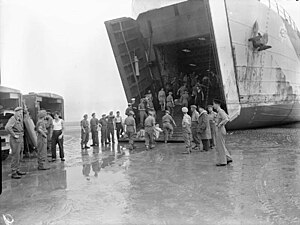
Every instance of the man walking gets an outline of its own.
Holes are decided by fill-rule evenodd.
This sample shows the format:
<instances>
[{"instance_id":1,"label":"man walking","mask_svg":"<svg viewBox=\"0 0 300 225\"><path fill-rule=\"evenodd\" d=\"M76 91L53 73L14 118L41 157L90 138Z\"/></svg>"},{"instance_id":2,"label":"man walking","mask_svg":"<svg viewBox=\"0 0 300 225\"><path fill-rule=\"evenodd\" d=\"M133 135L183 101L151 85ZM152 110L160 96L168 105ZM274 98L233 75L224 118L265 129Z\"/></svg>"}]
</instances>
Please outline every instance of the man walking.
<instances>
[{"instance_id":1,"label":"man walking","mask_svg":"<svg viewBox=\"0 0 300 225\"><path fill-rule=\"evenodd\" d=\"M15 113L8 121L5 127L5 129L10 135L11 156L12 160L11 161L11 167L12 173L11 178L14 179L20 179L21 175L25 175L27 173L25 172L20 171L20 152L24 144L23 141L24 132L23 123L23 115L22 117L23 112L22 107L16 107L14 111L15 111Z\"/></svg>"},{"instance_id":2,"label":"man walking","mask_svg":"<svg viewBox=\"0 0 300 225\"><path fill-rule=\"evenodd\" d=\"M88 115L86 114L85 113L84 118L80 123L81 127L81 147L82 149L86 149L90 148L87 144L89 140L89 123L87 119L88 119Z\"/></svg>"},{"instance_id":3,"label":"man walking","mask_svg":"<svg viewBox=\"0 0 300 225\"><path fill-rule=\"evenodd\" d=\"M121 136L123 132L122 117L121 118L120 113L118 110L116 113L116 116L114 120L116 126L117 138L119 142L120 136Z\"/></svg>"},{"instance_id":4,"label":"man walking","mask_svg":"<svg viewBox=\"0 0 300 225\"><path fill-rule=\"evenodd\" d=\"M163 88L162 87L158 94L158 97L159 103L161 107L161 111L164 111L165 109L166 96L165 92Z\"/></svg>"},{"instance_id":5,"label":"man walking","mask_svg":"<svg viewBox=\"0 0 300 225\"><path fill-rule=\"evenodd\" d=\"M168 137L172 138L173 132L173 128L172 123L173 123L175 127L176 125L176 124L174 120L170 114L171 113L167 110L166 109L165 114L162 118L163 127L164 135L164 140L166 144L168 140Z\"/></svg>"},{"instance_id":6,"label":"man walking","mask_svg":"<svg viewBox=\"0 0 300 225\"><path fill-rule=\"evenodd\" d=\"M90 146L98 146L99 144L98 129L99 121L96 117L96 114L94 113L92 113L92 117L90 121L91 132L92 136L92 145Z\"/></svg>"},{"instance_id":7,"label":"man walking","mask_svg":"<svg viewBox=\"0 0 300 225\"><path fill-rule=\"evenodd\" d=\"M144 103L144 99L143 98L140 100L140 104L138 106L139 115L141 128L145 127L144 126L144 121L147 116L146 112L146 108Z\"/></svg>"},{"instance_id":8,"label":"man walking","mask_svg":"<svg viewBox=\"0 0 300 225\"><path fill-rule=\"evenodd\" d=\"M115 116L113 115L113 111L111 111L108 116L107 123L107 129L108 133L107 131L108 137L107 135L109 143L112 142L113 144L115 143L114 136L115 125L114 120Z\"/></svg>"},{"instance_id":9,"label":"man walking","mask_svg":"<svg viewBox=\"0 0 300 225\"><path fill-rule=\"evenodd\" d=\"M154 136L155 118L153 116L154 112L153 111L149 111L149 114L145 121L145 145L147 150L151 149L155 147L154 144Z\"/></svg>"}]
</instances>

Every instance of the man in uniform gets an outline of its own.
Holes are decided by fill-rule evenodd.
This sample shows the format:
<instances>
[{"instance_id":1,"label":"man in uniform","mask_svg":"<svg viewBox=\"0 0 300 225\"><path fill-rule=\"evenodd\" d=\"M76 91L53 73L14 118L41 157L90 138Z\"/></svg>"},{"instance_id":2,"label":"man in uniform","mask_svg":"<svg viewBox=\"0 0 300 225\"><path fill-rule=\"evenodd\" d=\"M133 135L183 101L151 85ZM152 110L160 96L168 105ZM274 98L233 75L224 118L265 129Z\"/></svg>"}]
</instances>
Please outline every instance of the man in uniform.
<instances>
[{"instance_id":1,"label":"man in uniform","mask_svg":"<svg viewBox=\"0 0 300 225\"><path fill-rule=\"evenodd\" d=\"M197 132L198 122L199 114L197 110L196 111L197 107L198 106L192 105L191 106L192 115L191 120L192 121L191 128L193 141L195 144L195 145L192 149L196 150L200 150L200 138L198 133Z\"/></svg>"},{"instance_id":2,"label":"man in uniform","mask_svg":"<svg viewBox=\"0 0 300 225\"><path fill-rule=\"evenodd\" d=\"M154 112L150 111L149 110L149 114L145 121L145 143L147 151L150 147L150 149L154 148L154 136L155 118L153 116Z\"/></svg>"},{"instance_id":3,"label":"man in uniform","mask_svg":"<svg viewBox=\"0 0 300 225\"><path fill-rule=\"evenodd\" d=\"M11 156L12 160L11 161L11 165L12 173L11 178L16 179L20 179L21 175L25 175L27 173L25 172L20 171L20 152L24 144L23 141L24 132L23 123L23 118L22 114L23 112L22 107L16 107L14 111L15 111L15 114L8 121L5 127L5 130L9 132L10 136L10 140L11 152L12 150Z\"/></svg>"},{"instance_id":4,"label":"man in uniform","mask_svg":"<svg viewBox=\"0 0 300 225\"><path fill-rule=\"evenodd\" d=\"M166 96L165 92L163 88L162 87L158 94L158 97L159 103L161 107L161 111L164 111L165 109Z\"/></svg>"},{"instance_id":5,"label":"man in uniform","mask_svg":"<svg viewBox=\"0 0 300 225\"><path fill-rule=\"evenodd\" d=\"M85 113L84 118L80 123L81 127L81 148L83 149L87 149L90 147L88 146L87 145L87 144L89 140L89 123L87 119L88 117L87 113L86 115Z\"/></svg>"},{"instance_id":6,"label":"man in uniform","mask_svg":"<svg viewBox=\"0 0 300 225\"><path fill-rule=\"evenodd\" d=\"M104 144L108 144L107 139L107 121L106 114L103 114L101 119L99 120L99 124L101 128L101 142L102 146Z\"/></svg>"},{"instance_id":7,"label":"man in uniform","mask_svg":"<svg viewBox=\"0 0 300 225\"><path fill-rule=\"evenodd\" d=\"M172 123L173 123L175 127L176 125L176 124L174 120L170 114L171 113L167 110L166 109L165 114L162 118L163 128L164 133L164 137L165 143L167 143L169 134L170 134L170 138L172 137L173 133L173 128Z\"/></svg>"},{"instance_id":8,"label":"man in uniform","mask_svg":"<svg viewBox=\"0 0 300 225\"><path fill-rule=\"evenodd\" d=\"M204 108L203 106L199 106L199 111L200 113L198 119L198 128L199 136L202 142L203 146L203 151L208 151L209 149L209 139L211 139L211 132L210 127L209 120L207 112Z\"/></svg>"},{"instance_id":9,"label":"man in uniform","mask_svg":"<svg viewBox=\"0 0 300 225\"><path fill-rule=\"evenodd\" d=\"M174 106L175 106L174 101L172 96L172 92L169 92L169 94L166 99L167 103L166 104L167 108L170 113L171 116L173 116Z\"/></svg>"},{"instance_id":10,"label":"man in uniform","mask_svg":"<svg viewBox=\"0 0 300 225\"><path fill-rule=\"evenodd\" d=\"M135 119L133 117L134 113L133 111L129 111L128 116L125 120L124 122L125 130L126 133L128 137L129 141L129 149L132 150L135 148L134 143L133 137L136 132L136 126Z\"/></svg>"},{"instance_id":11,"label":"man in uniform","mask_svg":"<svg viewBox=\"0 0 300 225\"><path fill-rule=\"evenodd\" d=\"M183 137L186 147L187 150L181 153L184 154L190 154L191 152L191 143L192 139L191 124L191 117L187 114L188 112L188 108L184 107L182 109L183 114L182 125Z\"/></svg>"},{"instance_id":12,"label":"man in uniform","mask_svg":"<svg viewBox=\"0 0 300 225\"><path fill-rule=\"evenodd\" d=\"M47 112L47 115L45 119L46 121L47 137L47 153L50 154L51 154L51 149L52 135L52 131L53 119L50 112Z\"/></svg>"},{"instance_id":13,"label":"man in uniform","mask_svg":"<svg viewBox=\"0 0 300 225\"><path fill-rule=\"evenodd\" d=\"M133 111L132 103L128 103L128 106L126 110L125 111L125 115L129 116L129 112L132 111Z\"/></svg>"},{"instance_id":14,"label":"man in uniform","mask_svg":"<svg viewBox=\"0 0 300 225\"><path fill-rule=\"evenodd\" d=\"M114 136L115 124L114 120L115 116L113 115L113 111L111 111L108 116L107 123L108 124L107 127L107 131L108 137L107 135L109 143L112 141L112 143L115 143Z\"/></svg>"},{"instance_id":15,"label":"man in uniform","mask_svg":"<svg viewBox=\"0 0 300 225\"><path fill-rule=\"evenodd\" d=\"M47 134L46 123L45 117L47 116L47 112L44 110L42 110L38 112L38 120L36 124L37 138L37 150L38 166L38 170L48 170L51 168L46 164L48 164L47 155Z\"/></svg>"},{"instance_id":16,"label":"man in uniform","mask_svg":"<svg viewBox=\"0 0 300 225\"><path fill-rule=\"evenodd\" d=\"M91 132L92 136L92 145L90 146L98 146L99 144L98 129L99 120L96 118L96 114L94 113L92 113L92 117L90 121Z\"/></svg>"}]
</instances>

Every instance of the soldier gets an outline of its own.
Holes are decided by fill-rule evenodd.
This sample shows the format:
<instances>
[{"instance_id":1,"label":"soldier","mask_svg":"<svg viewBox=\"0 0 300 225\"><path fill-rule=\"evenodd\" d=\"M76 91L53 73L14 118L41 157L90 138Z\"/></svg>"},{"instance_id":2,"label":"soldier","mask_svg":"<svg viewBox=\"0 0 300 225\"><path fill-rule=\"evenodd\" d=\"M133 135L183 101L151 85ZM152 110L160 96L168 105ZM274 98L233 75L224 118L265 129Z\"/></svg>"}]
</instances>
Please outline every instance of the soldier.
<instances>
[{"instance_id":1,"label":"soldier","mask_svg":"<svg viewBox=\"0 0 300 225\"><path fill-rule=\"evenodd\" d=\"M191 124L191 117L187 114L188 112L188 108L184 107L182 109L183 114L182 125L183 137L186 147L187 150L181 153L184 154L190 154L191 152L191 143L192 139Z\"/></svg>"},{"instance_id":2,"label":"soldier","mask_svg":"<svg viewBox=\"0 0 300 225\"><path fill-rule=\"evenodd\" d=\"M171 116L173 116L174 106L175 106L172 95L172 92L169 92L169 96L168 94L166 101L167 101L167 108L170 113Z\"/></svg>"},{"instance_id":3,"label":"soldier","mask_svg":"<svg viewBox=\"0 0 300 225\"><path fill-rule=\"evenodd\" d=\"M143 98L140 100L140 104L138 106L140 120L140 124L143 129L144 126L144 121L147 116L146 112L146 108L144 103L144 99Z\"/></svg>"},{"instance_id":4,"label":"soldier","mask_svg":"<svg viewBox=\"0 0 300 225\"><path fill-rule=\"evenodd\" d=\"M129 116L129 112L132 111L133 111L132 103L128 103L128 106L126 110L125 111L125 115Z\"/></svg>"},{"instance_id":5,"label":"soldier","mask_svg":"<svg viewBox=\"0 0 300 225\"><path fill-rule=\"evenodd\" d=\"M154 112L150 111L148 116L145 121L145 145L147 150L151 149L155 147L154 144L154 136L155 118L153 116Z\"/></svg>"},{"instance_id":6,"label":"soldier","mask_svg":"<svg viewBox=\"0 0 300 225\"><path fill-rule=\"evenodd\" d=\"M182 95L181 94L180 101L182 105L182 107L188 107L189 97L188 91L186 89Z\"/></svg>"},{"instance_id":7,"label":"soldier","mask_svg":"<svg viewBox=\"0 0 300 225\"><path fill-rule=\"evenodd\" d=\"M198 130L197 130L201 139L203 146L203 151L208 151L209 149L209 139L211 139L211 132L209 123L209 119L206 111L203 106L199 106L199 110L200 114L198 120Z\"/></svg>"},{"instance_id":8,"label":"soldier","mask_svg":"<svg viewBox=\"0 0 300 225\"><path fill-rule=\"evenodd\" d=\"M200 138L198 133L197 132L198 122L199 114L195 105L191 105L191 107L190 107L192 112L191 123L192 138L195 145L192 149L196 150L196 151L200 150Z\"/></svg>"},{"instance_id":9,"label":"soldier","mask_svg":"<svg viewBox=\"0 0 300 225\"><path fill-rule=\"evenodd\" d=\"M120 115L120 112L118 111L116 112L117 114L114 120L116 126L117 138L119 141L121 134L122 136L123 131L122 118Z\"/></svg>"},{"instance_id":10,"label":"soldier","mask_svg":"<svg viewBox=\"0 0 300 225\"><path fill-rule=\"evenodd\" d=\"M226 131L225 126L226 124L229 120L228 116L225 112L221 107L220 105L221 105L220 101L214 99L213 104L213 108L218 112L216 120L216 128L217 126L216 135L216 144L217 158L218 162L215 166L224 166L232 162L232 159L230 154L225 145L224 135L226 135Z\"/></svg>"},{"instance_id":11,"label":"soldier","mask_svg":"<svg viewBox=\"0 0 300 225\"><path fill-rule=\"evenodd\" d=\"M173 118L172 117L171 115L170 117L170 113L167 109L165 112L165 114L162 118L163 127L164 135L164 139L165 143L167 143L169 135L170 135L170 138L172 138L173 133L173 129L172 122L176 128L176 124Z\"/></svg>"},{"instance_id":12,"label":"soldier","mask_svg":"<svg viewBox=\"0 0 300 225\"><path fill-rule=\"evenodd\" d=\"M23 112L22 107L17 107L14 109L15 113L8 121L5 127L5 129L10 135L11 156L12 160L11 161L11 167L12 173L11 178L14 179L20 179L21 175L25 175L27 173L25 172L20 171L20 152L24 144L23 141L24 132L23 123L23 119L22 114Z\"/></svg>"},{"instance_id":13,"label":"soldier","mask_svg":"<svg viewBox=\"0 0 300 225\"><path fill-rule=\"evenodd\" d=\"M161 111L164 111L165 109L166 96L165 92L163 88L162 87L158 94L158 97L159 103L161 107Z\"/></svg>"},{"instance_id":14,"label":"soldier","mask_svg":"<svg viewBox=\"0 0 300 225\"><path fill-rule=\"evenodd\" d=\"M52 133L53 119L50 112L47 112L47 115L45 119L47 121L46 125L47 133L47 154L51 154L51 147L52 137Z\"/></svg>"},{"instance_id":15,"label":"soldier","mask_svg":"<svg viewBox=\"0 0 300 225\"><path fill-rule=\"evenodd\" d=\"M91 132L92 136L92 145L90 146L98 146L99 144L98 129L99 121L96 117L96 114L94 113L92 113L92 117L90 121Z\"/></svg>"},{"instance_id":16,"label":"soldier","mask_svg":"<svg viewBox=\"0 0 300 225\"><path fill-rule=\"evenodd\" d=\"M44 110L42 110L38 112L38 120L36 125L37 137L37 152L38 166L38 170L48 170L51 168L46 164L48 163L47 158L47 133L45 117L47 116L47 112Z\"/></svg>"},{"instance_id":17,"label":"soldier","mask_svg":"<svg viewBox=\"0 0 300 225\"><path fill-rule=\"evenodd\" d=\"M113 111L111 111L108 116L107 121L107 134L109 135L107 135L109 143L112 141L113 145L115 143L114 136L115 125L114 120L115 116L113 115Z\"/></svg>"},{"instance_id":18,"label":"soldier","mask_svg":"<svg viewBox=\"0 0 300 225\"><path fill-rule=\"evenodd\" d=\"M106 114L103 114L101 119L99 120L99 124L101 128L101 143L102 145L107 144L108 144L107 139L107 123Z\"/></svg>"},{"instance_id":19,"label":"soldier","mask_svg":"<svg viewBox=\"0 0 300 225\"><path fill-rule=\"evenodd\" d=\"M86 115L85 113L84 118L80 123L81 127L81 147L82 149L86 149L90 148L87 144L89 140L89 123L87 119L88 117L87 113Z\"/></svg>"},{"instance_id":20,"label":"soldier","mask_svg":"<svg viewBox=\"0 0 300 225\"><path fill-rule=\"evenodd\" d=\"M136 128L135 119L133 117L134 113L135 112L131 111L129 112L129 116L126 118L124 123L125 127L125 131L128 137L129 141L129 149L132 150L135 148L134 143L133 137L136 132Z\"/></svg>"},{"instance_id":21,"label":"soldier","mask_svg":"<svg viewBox=\"0 0 300 225\"><path fill-rule=\"evenodd\" d=\"M210 125L211 133L211 139L209 140L210 142L210 148L211 148L215 147L216 143L216 127L215 120L216 122L217 113L213 111L213 107L212 105L208 105L208 116Z\"/></svg>"}]
</instances>

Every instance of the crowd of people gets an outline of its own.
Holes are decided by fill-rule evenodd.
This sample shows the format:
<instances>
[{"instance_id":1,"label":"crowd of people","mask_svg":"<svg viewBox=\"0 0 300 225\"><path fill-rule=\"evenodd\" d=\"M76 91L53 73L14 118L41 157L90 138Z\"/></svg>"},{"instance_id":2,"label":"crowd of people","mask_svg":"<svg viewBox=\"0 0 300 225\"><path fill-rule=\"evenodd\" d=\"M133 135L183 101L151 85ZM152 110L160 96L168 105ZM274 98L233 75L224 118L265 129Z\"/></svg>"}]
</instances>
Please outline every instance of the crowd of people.
<instances>
[{"instance_id":1,"label":"crowd of people","mask_svg":"<svg viewBox=\"0 0 300 225\"><path fill-rule=\"evenodd\" d=\"M60 117L59 112L55 112L52 117L51 113L44 110L40 110L37 115L38 119L35 128L36 133L37 137L37 144L36 148L37 152L38 170L50 170L49 162L56 162L56 146L59 145L59 152L61 161L65 161L64 156L63 144L64 126L64 121ZM6 131L8 131L10 135L11 159L11 169L12 171L11 178L15 179L19 179L27 173L20 170L20 159L23 153L24 147L24 117L29 116L29 113L25 107L24 111L22 107L15 107L15 113L8 121L5 127ZM51 149L52 160L49 161L47 157L47 149Z\"/></svg>"}]
</instances>

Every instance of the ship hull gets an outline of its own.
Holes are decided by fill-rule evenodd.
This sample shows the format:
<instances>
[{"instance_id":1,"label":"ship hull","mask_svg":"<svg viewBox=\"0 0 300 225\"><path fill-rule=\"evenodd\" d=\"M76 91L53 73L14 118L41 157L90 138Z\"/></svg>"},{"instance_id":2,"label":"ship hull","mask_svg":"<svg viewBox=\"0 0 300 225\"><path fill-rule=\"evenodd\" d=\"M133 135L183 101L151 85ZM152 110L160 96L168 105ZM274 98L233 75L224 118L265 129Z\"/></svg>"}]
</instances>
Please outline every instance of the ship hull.
<instances>
[{"instance_id":1,"label":"ship hull","mask_svg":"<svg viewBox=\"0 0 300 225\"><path fill-rule=\"evenodd\" d=\"M226 110L232 120L228 125L228 129L241 129L271 126L300 121L300 34L291 20L287 21L270 5L268 6L258 1L220 0L204 0L202 1L188 1L157 9L140 14L136 20L125 18L106 22L106 27L111 41L128 102L132 98L142 98L149 88L155 93L162 87L168 90L176 90L171 81L178 79L178 85L182 84L184 79L180 74L200 74L201 78L215 74L215 82L212 88L207 88L205 105L212 103L212 99L216 98L223 101L222 107ZM272 48L262 51L257 51L248 39L254 36L259 32L268 36L268 44ZM134 65L133 55L138 57L141 67L140 75L137 79Z\"/></svg>"}]
</instances>

